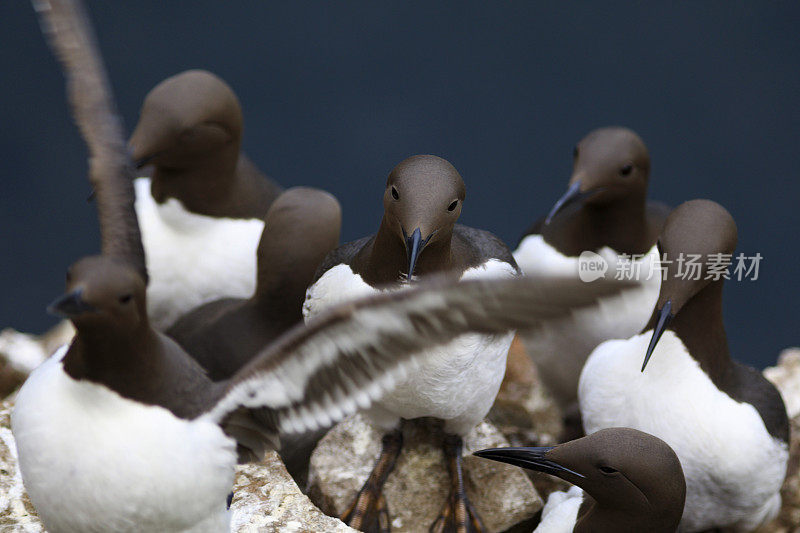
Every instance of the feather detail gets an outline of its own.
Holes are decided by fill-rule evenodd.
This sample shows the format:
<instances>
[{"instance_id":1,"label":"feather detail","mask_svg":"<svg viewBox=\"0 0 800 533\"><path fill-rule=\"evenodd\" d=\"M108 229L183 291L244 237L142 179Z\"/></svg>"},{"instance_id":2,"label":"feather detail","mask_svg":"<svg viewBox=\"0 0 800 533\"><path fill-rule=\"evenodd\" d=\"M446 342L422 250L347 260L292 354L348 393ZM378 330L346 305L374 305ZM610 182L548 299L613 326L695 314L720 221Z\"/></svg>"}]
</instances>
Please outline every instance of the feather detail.
<instances>
[{"instance_id":1,"label":"feather detail","mask_svg":"<svg viewBox=\"0 0 800 533\"><path fill-rule=\"evenodd\" d=\"M89 177L96 196L100 226L102 254L129 262L147 280L144 252L134 208L133 167L127 148L121 120L117 112L110 87L92 28L81 4L72 0L34 0L33 5L39 16L42 29L55 55L61 63L67 83L67 92L74 119L89 149Z\"/></svg>"},{"instance_id":2,"label":"feather detail","mask_svg":"<svg viewBox=\"0 0 800 533\"><path fill-rule=\"evenodd\" d=\"M473 280L460 282L439 278L432 278L409 290L381 292L331 308L283 335L232 378L216 404L208 413L215 421L224 422L229 414L241 408L271 410L275 431L302 432L327 426L370 404L389 390L413 368L426 349L448 343L460 335L471 332L494 334L520 328L529 329L568 316L573 309L593 304L597 298L619 292L631 283L599 280L588 285L575 279L549 279L547 285L530 278Z\"/></svg>"}]
</instances>

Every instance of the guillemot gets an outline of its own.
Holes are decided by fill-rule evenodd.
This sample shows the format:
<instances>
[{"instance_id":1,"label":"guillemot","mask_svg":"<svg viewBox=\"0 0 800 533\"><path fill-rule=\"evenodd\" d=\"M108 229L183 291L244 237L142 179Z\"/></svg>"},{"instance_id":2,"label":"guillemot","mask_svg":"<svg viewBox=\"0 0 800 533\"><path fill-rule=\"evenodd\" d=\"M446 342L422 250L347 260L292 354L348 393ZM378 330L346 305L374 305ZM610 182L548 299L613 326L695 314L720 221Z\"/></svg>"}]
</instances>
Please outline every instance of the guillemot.
<instances>
[{"instance_id":1,"label":"guillemot","mask_svg":"<svg viewBox=\"0 0 800 533\"><path fill-rule=\"evenodd\" d=\"M136 207L147 257L151 281L148 287L148 309L154 325L162 330L167 328L179 317L198 305L224 297L246 298L253 292L256 267L255 252L268 208L282 190L277 184L262 174L241 151L242 111L235 93L222 79L205 70L188 70L162 81L148 93L141 108L139 121L129 141L136 165L152 167L151 176L136 179Z\"/></svg>"},{"instance_id":2,"label":"guillemot","mask_svg":"<svg viewBox=\"0 0 800 533\"><path fill-rule=\"evenodd\" d=\"M342 246L330 254L318 271L315 283L308 289L304 312L308 320L330 305L347 301L357 296L378 292L381 285L391 284L396 288L411 287L415 278L441 273L455 280L490 278L510 279L518 276L519 271L508 249L499 239L487 232L456 224L465 198L465 186L457 170L448 162L436 156L420 155L403 160L389 174L383 196L384 215L377 233ZM367 414L375 425L385 431L382 453L372 473L343 519L358 530L371 526L374 521L387 523L388 512L381 493L383 483L393 467L402 445L398 426L401 419L432 417L445 421L446 442L444 451L452 476L451 495L437 522L441 526L456 520L456 527L468 527L470 523L481 530L480 520L465 497L461 472L462 438L483 419L493 403L504 374L506 357L512 338L511 333L500 335L473 334L426 353L421 359L421 366L378 402ZM552 304L574 301L575 287L561 294L552 287ZM594 295L583 302L594 301Z\"/></svg>"},{"instance_id":3,"label":"guillemot","mask_svg":"<svg viewBox=\"0 0 800 533\"><path fill-rule=\"evenodd\" d=\"M554 447L527 447L487 449L473 453L477 456L556 476L576 485L567 492L555 492L550 495L535 533L568 533L575 532L612 533L631 532L674 533L680 521L686 496L686 485L680 461L674 451L664 441L646 433L628 428L609 428Z\"/></svg>"},{"instance_id":4,"label":"guillemot","mask_svg":"<svg viewBox=\"0 0 800 533\"><path fill-rule=\"evenodd\" d=\"M314 188L297 187L286 190L272 205L265 219L265 227L258 249L258 270L255 292L247 299L226 298L207 303L187 313L165 332L204 367L213 381L228 379L258 354L261 349L297 323L303 322L302 309L306 289L325 256L339 244L341 210L338 201L328 193ZM323 434L321 430L312 434L294 435L284 440L280 454L290 474L299 481L304 478L311 452Z\"/></svg>"},{"instance_id":5,"label":"guillemot","mask_svg":"<svg viewBox=\"0 0 800 533\"><path fill-rule=\"evenodd\" d=\"M459 283L444 279L409 291L379 294L332 309L282 335L229 380L215 384L183 349L150 326L146 308L146 275L145 258L135 214L131 166L101 60L81 5L75 0L53 0L35 4L54 52L63 62L75 118L90 148L90 179L97 195L102 255L78 261L67 274L67 292L52 304L51 310L69 317L78 330L74 339L34 371L19 392L11 419L23 480L42 521L50 531L151 531L156 532L223 531L229 528L227 502L237 458L237 445L258 452L278 444L280 432L300 432L329 424L369 404L406 373L418 354L472 330L494 335L514 327L530 327L546 317L563 316L569 309L550 301L551 293L526 280L488 280ZM253 410L270 410L269 425L253 423Z\"/></svg>"},{"instance_id":6,"label":"guillemot","mask_svg":"<svg viewBox=\"0 0 800 533\"><path fill-rule=\"evenodd\" d=\"M291 327L303 320L302 309L306 289L326 255L338 246L341 221L341 211L338 201L328 192L306 187L296 187L287 190L273 203L265 219L264 230L257 250L258 268L254 292L246 299L226 298L210 302L194 309L179 319L166 332L206 369L210 378L215 381L229 378L256 355L261 349Z\"/></svg>"},{"instance_id":7,"label":"guillemot","mask_svg":"<svg viewBox=\"0 0 800 533\"><path fill-rule=\"evenodd\" d=\"M733 218L723 207L709 200L693 200L678 206L668 218L658 244L670 262L650 321L641 333L626 340L609 340L596 348L587 361L580 380L579 395L584 427L588 433L606 427L623 425L651 433L667 442L678 454L686 476L687 496L681 530L700 531L718 527L751 530L772 518L779 510L781 499L779 492L785 475L788 456L789 423L779 391L758 372L731 359L722 318L723 269L709 266L716 262L724 268L737 244L737 229ZM699 260L698 269L691 273L684 264L695 255Z\"/></svg>"},{"instance_id":8,"label":"guillemot","mask_svg":"<svg viewBox=\"0 0 800 533\"><path fill-rule=\"evenodd\" d=\"M649 318L658 293L659 282L656 240L669 208L646 200L651 160L647 148L636 132L620 127L607 127L592 131L575 146L573 168L567 191L555 204L548 215L535 223L525 234L514 253L515 260L526 275L582 275L579 269L589 260L594 259L607 265L606 276L613 277L619 271L640 282L639 288L602 301L596 307L577 312L573 319L535 333L521 335L527 351L539 368L543 381L564 410L570 412L575 409L579 376L586 358L599 343L612 338L625 338L640 331Z\"/></svg>"}]
</instances>

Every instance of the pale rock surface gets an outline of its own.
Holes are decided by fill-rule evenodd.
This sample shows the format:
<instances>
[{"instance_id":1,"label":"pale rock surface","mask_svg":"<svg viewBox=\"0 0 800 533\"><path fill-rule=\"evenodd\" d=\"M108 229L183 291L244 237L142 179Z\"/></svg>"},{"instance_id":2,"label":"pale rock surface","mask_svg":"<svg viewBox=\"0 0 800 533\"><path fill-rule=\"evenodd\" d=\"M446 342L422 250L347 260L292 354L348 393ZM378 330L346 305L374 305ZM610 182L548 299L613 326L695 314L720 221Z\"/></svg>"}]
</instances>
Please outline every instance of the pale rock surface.
<instances>
[{"instance_id":1,"label":"pale rock surface","mask_svg":"<svg viewBox=\"0 0 800 533\"><path fill-rule=\"evenodd\" d=\"M239 465L234 485L234 495L231 508L233 515L230 529L239 533L252 533L269 531L296 532L354 533L356 531L335 518L329 517L320 511L300 489L288 473L277 452L269 452L263 463Z\"/></svg>"},{"instance_id":2,"label":"pale rock surface","mask_svg":"<svg viewBox=\"0 0 800 533\"><path fill-rule=\"evenodd\" d=\"M800 348L789 348L782 351L779 356L777 366L773 367L769 367L764 370L764 376L778 388L784 400L789 417L793 418L800 414Z\"/></svg>"},{"instance_id":3,"label":"pale rock surface","mask_svg":"<svg viewBox=\"0 0 800 533\"><path fill-rule=\"evenodd\" d=\"M415 420L403 424L404 446L395 468L386 481L384 493L390 515L392 533L427 531L441 510L449 491L450 484L441 449L443 433L438 425L430 420ZM508 442L492 424L483 421L466 439L463 465L467 494L489 531L503 531L534 516L542 506L542 501L528 478L520 469L474 457L471 453L483 448L507 446ZM382 434L360 415L355 415L334 427L321 441L312 455L309 476L309 495L320 508L332 515L339 516L351 502L368 476L380 453Z\"/></svg>"},{"instance_id":4,"label":"pale rock surface","mask_svg":"<svg viewBox=\"0 0 800 533\"><path fill-rule=\"evenodd\" d=\"M18 466L15 443L10 427L10 415L13 404L9 399L0 404L0 531L4 533L38 533L44 530L26 493L22 481Z\"/></svg>"}]
</instances>

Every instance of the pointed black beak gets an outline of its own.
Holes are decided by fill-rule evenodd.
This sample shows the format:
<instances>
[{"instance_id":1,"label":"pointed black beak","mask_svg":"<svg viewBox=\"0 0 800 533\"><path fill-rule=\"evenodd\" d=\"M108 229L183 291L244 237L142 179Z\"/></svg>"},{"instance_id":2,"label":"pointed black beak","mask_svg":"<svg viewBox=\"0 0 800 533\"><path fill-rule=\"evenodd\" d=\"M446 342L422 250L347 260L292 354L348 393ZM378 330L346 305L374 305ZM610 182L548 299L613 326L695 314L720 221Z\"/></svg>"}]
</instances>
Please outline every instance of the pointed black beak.
<instances>
[{"instance_id":1,"label":"pointed black beak","mask_svg":"<svg viewBox=\"0 0 800 533\"><path fill-rule=\"evenodd\" d=\"M473 455L484 458L517 466L531 470L538 471L561 477L561 474L567 473L580 478L586 477L563 466L556 462L545 458L547 452L551 451L554 447L508 447L506 448L495 448L476 451Z\"/></svg>"},{"instance_id":2,"label":"pointed black beak","mask_svg":"<svg viewBox=\"0 0 800 533\"><path fill-rule=\"evenodd\" d=\"M63 295L58 298L47 307L47 311L51 314L67 318L71 318L87 312L93 312L98 309L90 305L83 300L82 295L83 290L80 288Z\"/></svg>"},{"instance_id":3,"label":"pointed black beak","mask_svg":"<svg viewBox=\"0 0 800 533\"><path fill-rule=\"evenodd\" d=\"M583 192L580 191L581 183L580 181L575 181L567 190L561 198L560 197L549 213L545 220L545 225L549 224L554 216L564 208L578 201L585 199L602 190L602 188L598 188Z\"/></svg>"},{"instance_id":4,"label":"pointed black beak","mask_svg":"<svg viewBox=\"0 0 800 533\"><path fill-rule=\"evenodd\" d=\"M547 216L544 224L549 224L554 216L563 208L577 200L580 195L580 181L577 181L569 186L567 190L557 201Z\"/></svg>"},{"instance_id":5,"label":"pointed black beak","mask_svg":"<svg viewBox=\"0 0 800 533\"><path fill-rule=\"evenodd\" d=\"M408 259L408 280L411 280L413 275L416 263L420 254L433 235L433 233L426 239L422 240L420 228L416 228L409 237L406 233L404 228L403 231L403 235L405 239L407 257Z\"/></svg>"},{"instance_id":6,"label":"pointed black beak","mask_svg":"<svg viewBox=\"0 0 800 533\"><path fill-rule=\"evenodd\" d=\"M658 312L656 325L653 331L653 335L649 344L641 370L643 373L648 363L651 356L659 340L667 326L674 317L671 311L671 300L667 300L663 306Z\"/></svg>"}]
</instances>

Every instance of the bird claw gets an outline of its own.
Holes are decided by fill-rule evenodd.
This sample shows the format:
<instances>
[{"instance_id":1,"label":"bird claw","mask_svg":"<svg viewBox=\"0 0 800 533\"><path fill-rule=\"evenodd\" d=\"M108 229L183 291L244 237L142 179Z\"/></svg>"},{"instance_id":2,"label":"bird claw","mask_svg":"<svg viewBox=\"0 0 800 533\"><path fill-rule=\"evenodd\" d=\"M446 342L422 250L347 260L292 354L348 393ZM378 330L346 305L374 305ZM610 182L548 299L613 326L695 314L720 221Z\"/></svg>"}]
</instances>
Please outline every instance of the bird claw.
<instances>
[{"instance_id":1,"label":"bird claw","mask_svg":"<svg viewBox=\"0 0 800 533\"><path fill-rule=\"evenodd\" d=\"M472 505L468 498L464 495L461 499L455 491L451 491L447 501L443 507L439 515L429 529L429 533L483 533L487 531L479 515Z\"/></svg>"},{"instance_id":2,"label":"bird claw","mask_svg":"<svg viewBox=\"0 0 800 533\"><path fill-rule=\"evenodd\" d=\"M382 492L386 478L393 468L402 446L402 432L395 431L384 435L381 454L375 466L351 505L341 516L341 520L356 529L369 533L389 533L391 529L388 507Z\"/></svg>"},{"instance_id":3,"label":"bird claw","mask_svg":"<svg viewBox=\"0 0 800 533\"><path fill-rule=\"evenodd\" d=\"M368 533L390 533L391 529L388 507L382 493L376 494L365 486L361 490L350 506L341 517L341 520L353 528Z\"/></svg>"}]
</instances>

